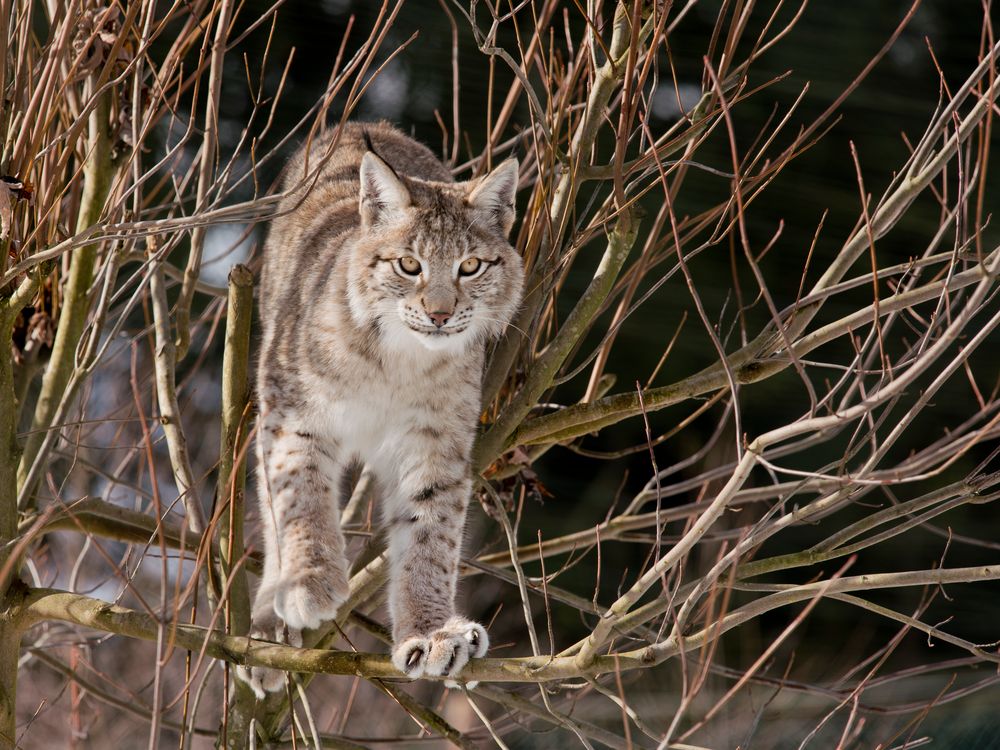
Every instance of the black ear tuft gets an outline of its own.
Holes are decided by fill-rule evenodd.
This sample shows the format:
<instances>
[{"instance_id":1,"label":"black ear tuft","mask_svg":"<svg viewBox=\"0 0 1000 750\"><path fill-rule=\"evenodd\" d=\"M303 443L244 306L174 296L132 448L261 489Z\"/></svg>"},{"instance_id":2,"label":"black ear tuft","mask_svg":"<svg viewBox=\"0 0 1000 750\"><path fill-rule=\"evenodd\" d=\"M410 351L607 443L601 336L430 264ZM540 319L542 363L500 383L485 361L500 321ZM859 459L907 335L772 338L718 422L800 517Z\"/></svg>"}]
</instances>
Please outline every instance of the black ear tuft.
<instances>
[{"instance_id":1,"label":"black ear tuft","mask_svg":"<svg viewBox=\"0 0 1000 750\"><path fill-rule=\"evenodd\" d=\"M368 151L374 153L378 155L373 143L369 132L367 128L363 128L362 133L363 137L367 152Z\"/></svg>"}]
</instances>

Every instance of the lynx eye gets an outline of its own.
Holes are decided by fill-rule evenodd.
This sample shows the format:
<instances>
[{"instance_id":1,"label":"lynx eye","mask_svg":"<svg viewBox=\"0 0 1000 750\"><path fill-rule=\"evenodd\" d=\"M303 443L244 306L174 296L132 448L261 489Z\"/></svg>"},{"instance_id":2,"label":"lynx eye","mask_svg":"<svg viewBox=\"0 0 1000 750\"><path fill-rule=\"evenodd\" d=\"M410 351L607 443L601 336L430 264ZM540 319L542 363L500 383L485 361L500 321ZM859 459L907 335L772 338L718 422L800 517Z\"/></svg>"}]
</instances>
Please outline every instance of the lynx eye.
<instances>
[{"instance_id":1,"label":"lynx eye","mask_svg":"<svg viewBox=\"0 0 1000 750\"><path fill-rule=\"evenodd\" d=\"M459 266L459 276L471 276L476 274L480 270L482 263L479 258L466 258Z\"/></svg>"},{"instance_id":2,"label":"lynx eye","mask_svg":"<svg viewBox=\"0 0 1000 750\"><path fill-rule=\"evenodd\" d=\"M408 256L397 259L397 264L400 270L407 275L415 276L420 274L422 269L420 262L415 258L411 256Z\"/></svg>"}]
</instances>

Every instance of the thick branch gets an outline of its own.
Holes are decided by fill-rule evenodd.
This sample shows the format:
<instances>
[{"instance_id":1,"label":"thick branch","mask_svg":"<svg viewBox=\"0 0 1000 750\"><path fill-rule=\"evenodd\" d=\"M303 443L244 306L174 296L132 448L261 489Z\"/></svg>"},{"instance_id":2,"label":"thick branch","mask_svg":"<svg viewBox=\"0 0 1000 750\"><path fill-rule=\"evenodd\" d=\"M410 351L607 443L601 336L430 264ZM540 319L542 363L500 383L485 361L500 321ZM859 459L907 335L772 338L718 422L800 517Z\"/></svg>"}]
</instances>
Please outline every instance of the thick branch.
<instances>
[{"instance_id":1,"label":"thick branch","mask_svg":"<svg viewBox=\"0 0 1000 750\"><path fill-rule=\"evenodd\" d=\"M250 622L249 597L244 567L237 565L245 553L243 535L244 497L249 396L249 356L253 295L253 275L246 266L236 265L229 274L229 296L223 362L221 440L217 493L218 505L222 509L220 520L220 558L224 577L235 576L229 590L230 632L240 634L248 632Z\"/></svg>"},{"instance_id":2,"label":"thick branch","mask_svg":"<svg viewBox=\"0 0 1000 750\"><path fill-rule=\"evenodd\" d=\"M229 274L229 292L223 362L220 458L216 495L219 512L219 553L223 590L229 590L226 602L227 629L230 634L245 635L250 629L250 600L245 566L241 564L245 554L243 528L245 475L245 451L248 444L247 434L249 405L249 354L253 296L253 275L245 265L236 265ZM219 738L226 737L230 746L239 745L248 735L256 698L248 685L237 679L225 731L220 731Z\"/></svg>"},{"instance_id":3,"label":"thick branch","mask_svg":"<svg viewBox=\"0 0 1000 750\"><path fill-rule=\"evenodd\" d=\"M76 351L88 320L89 292L93 280L99 244L93 243L81 246L73 251L50 360L45 372L29 435L18 470L18 483L24 484L64 396L76 365ZM101 218L111 185L114 169L111 158L111 142L108 130L112 91L107 89L100 97L90 115L87 157L83 170L84 186L76 228L78 234L94 228ZM31 496L34 488L22 489L22 493Z\"/></svg>"},{"instance_id":4,"label":"thick branch","mask_svg":"<svg viewBox=\"0 0 1000 750\"><path fill-rule=\"evenodd\" d=\"M558 371L581 337L586 333L610 292L637 237L638 225L629 209L623 209L614 228L608 236L608 245L588 287L556 335L530 369L524 384L477 446L475 462L477 471L481 471L499 455L509 435L524 419L544 391L550 387Z\"/></svg>"},{"instance_id":5,"label":"thick branch","mask_svg":"<svg viewBox=\"0 0 1000 750\"><path fill-rule=\"evenodd\" d=\"M584 669L573 656L547 656L472 660L456 678L460 681L501 682L548 682L650 667L680 653L696 649L720 635L773 609L811 599L822 591L826 597L841 593L889 588L943 585L1000 579L1000 566L978 566L862 575L793 586L745 605L694 633L681 637L672 636L660 643L634 650L597 657ZM295 672L352 675L368 678L402 678L386 655L290 647L246 637L230 636L215 630L177 623L170 625L170 635L180 647L238 664L270 667ZM18 626L23 629L42 621L57 620L137 639L156 641L159 624L154 617L90 597L51 589L33 589L18 606Z\"/></svg>"}]
</instances>

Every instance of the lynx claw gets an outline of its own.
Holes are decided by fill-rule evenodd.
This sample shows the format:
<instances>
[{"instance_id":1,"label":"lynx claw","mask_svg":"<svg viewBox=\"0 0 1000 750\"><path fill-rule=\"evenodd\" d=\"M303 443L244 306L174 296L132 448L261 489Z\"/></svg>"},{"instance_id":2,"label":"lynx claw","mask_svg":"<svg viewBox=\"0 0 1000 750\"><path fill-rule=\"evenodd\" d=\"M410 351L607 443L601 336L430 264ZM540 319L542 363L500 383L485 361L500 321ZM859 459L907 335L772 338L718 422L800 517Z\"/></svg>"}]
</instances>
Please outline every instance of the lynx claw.
<instances>
[{"instance_id":1,"label":"lynx claw","mask_svg":"<svg viewBox=\"0 0 1000 750\"><path fill-rule=\"evenodd\" d=\"M423 675L426 667L427 656L431 649L431 645L428 639L416 636L408 638L394 648L392 654L392 662L397 669L412 679L417 679Z\"/></svg>"},{"instance_id":2,"label":"lynx claw","mask_svg":"<svg viewBox=\"0 0 1000 750\"><path fill-rule=\"evenodd\" d=\"M481 658L485 656L489 647L489 637L484 627L478 623L458 618L455 618L457 625L463 632L463 634L469 644L470 658Z\"/></svg>"},{"instance_id":3,"label":"lynx claw","mask_svg":"<svg viewBox=\"0 0 1000 750\"><path fill-rule=\"evenodd\" d=\"M479 624L471 621L455 618L455 623L468 643L469 658L482 658L488 650L489 640L488 635L483 627ZM450 679L445 681L445 686L452 689L465 688L471 690L478 686L478 681L472 681L465 683Z\"/></svg>"},{"instance_id":4,"label":"lynx claw","mask_svg":"<svg viewBox=\"0 0 1000 750\"><path fill-rule=\"evenodd\" d=\"M415 679L425 675L431 677L456 677L471 658L478 658L484 655L488 648L488 635L480 624L456 617L447 621L443 626L426 637L416 636L405 639L393 650L392 659L395 666L409 677ZM456 687L460 684L453 680L446 680L446 686ZM470 683L470 687L475 687L476 683Z\"/></svg>"}]
</instances>

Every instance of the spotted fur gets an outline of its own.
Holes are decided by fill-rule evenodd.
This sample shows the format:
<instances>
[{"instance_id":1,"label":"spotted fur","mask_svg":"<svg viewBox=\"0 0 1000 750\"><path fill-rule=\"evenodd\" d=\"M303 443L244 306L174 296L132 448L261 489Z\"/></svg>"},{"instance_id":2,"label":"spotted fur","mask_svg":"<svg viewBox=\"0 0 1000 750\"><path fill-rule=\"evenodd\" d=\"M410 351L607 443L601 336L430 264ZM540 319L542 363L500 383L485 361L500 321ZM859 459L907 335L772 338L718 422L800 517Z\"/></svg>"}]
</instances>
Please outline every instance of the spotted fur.
<instances>
[{"instance_id":1,"label":"spotted fur","mask_svg":"<svg viewBox=\"0 0 1000 750\"><path fill-rule=\"evenodd\" d=\"M520 300L523 274L521 260L507 240L514 217L517 164L509 160L481 179L458 184L431 151L388 125L352 123L312 143L288 164L285 187L297 185L326 158L310 191L285 198L266 241L260 299L262 335L257 376L259 493L265 550L264 573L253 608L255 634L278 639L286 629L294 643L302 630L333 619L348 593L347 565L339 518L344 473L356 462L365 463L374 473L390 557L389 609L393 627L393 663L410 676L454 676L470 657L483 656L489 644L484 628L456 614L454 603L462 535L471 486L470 457L481 400L481 381L486 343L504 330ZM243 675L260 695L284 685L281 672L255 669ZM404 257L419 262L420 274L411 275L400 266ZM475 276L458 273L476 265Z\"/></svg>"}]
</instances>

